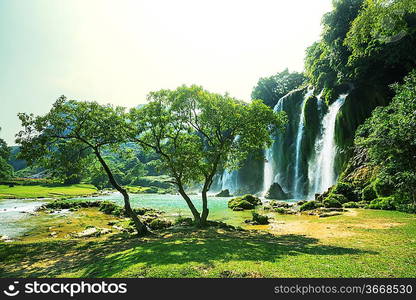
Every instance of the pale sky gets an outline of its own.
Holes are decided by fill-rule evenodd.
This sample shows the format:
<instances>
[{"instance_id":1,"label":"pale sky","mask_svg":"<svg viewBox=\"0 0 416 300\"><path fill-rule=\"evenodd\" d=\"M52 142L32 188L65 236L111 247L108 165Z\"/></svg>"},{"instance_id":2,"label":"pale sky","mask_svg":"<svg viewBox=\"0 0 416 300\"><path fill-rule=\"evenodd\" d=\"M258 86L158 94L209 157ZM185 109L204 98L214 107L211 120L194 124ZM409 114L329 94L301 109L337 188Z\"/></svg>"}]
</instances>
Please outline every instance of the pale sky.
<instances>
[{"instance_id":1,"label":"pale sky","mask_svg":"<svg viewBox=\"0 0 416 300\"><path fill-rule=\"evenodd\" d=\"M331 9L331 0L114 0L0 0L0 128L0 137L14 145L14 135L21 128L16 113L21 112L40 114L47 112L55 100L63 94L72 99L89 100L131 107L144 102L148 92L165 88L173 89L182 84L198 84L213 92L228 93L243 100L249 100L252 88L260 77L269 76L286 68L292 71L303 71L304 50L319 38L321 27L320 23L322 15Z\"/></svg>"}]
</instances>

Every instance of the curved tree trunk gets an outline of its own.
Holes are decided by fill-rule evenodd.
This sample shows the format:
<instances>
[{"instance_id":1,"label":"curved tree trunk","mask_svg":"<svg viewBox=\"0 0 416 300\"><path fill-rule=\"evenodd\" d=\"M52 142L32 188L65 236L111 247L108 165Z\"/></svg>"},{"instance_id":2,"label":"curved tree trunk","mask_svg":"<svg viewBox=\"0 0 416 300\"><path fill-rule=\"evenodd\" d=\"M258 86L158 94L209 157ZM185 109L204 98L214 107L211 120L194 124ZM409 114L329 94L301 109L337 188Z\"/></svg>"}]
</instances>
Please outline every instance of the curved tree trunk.
<instances>
[{"instance_id":1,"label":"curved tree trunk","mask_svg":"<svg viewBox=\"0 0 416 300\"><path fill-rule=\"evenodd\" d=\"M182 186L178 186L179 192L186 202L191 211L193 215L195 224L198 226L200 226L201 222L201 218L200 214L196 208L195 207L192 201L189 197L184 190Z\"/></svg>"},{"instance_id":2,"label":"curved tree trunk","mask_svg":"<svg viewBox=\"0 0 416 300\"><path fill-rule=\"evenodd\" d=\"M114 188L122 194L124 199L124 206L125 210L128 215L133 221L136 229L139 236L143 236L149 233L149 231L146 226L146 225L141 222L134 211L131 208L129 196L126 190L118 184L111 171L109 167L105 161L102 157L98 149L94 149L95 154L103 167L108 177L110 182Z\"/></svg>"},{"instance_id":3,"label":"curved tree trunk","mask_svg":"<svg viewBox=\"0 0 416 300\"><path fill-rule=\"evenodd\" d=\"M208 191L205 187L202 192L202 203L203 205L201 219L201 226L206 226L207 224L207 218L209 214L208 204L207 193Z\"/></svg>"}]
</instances>

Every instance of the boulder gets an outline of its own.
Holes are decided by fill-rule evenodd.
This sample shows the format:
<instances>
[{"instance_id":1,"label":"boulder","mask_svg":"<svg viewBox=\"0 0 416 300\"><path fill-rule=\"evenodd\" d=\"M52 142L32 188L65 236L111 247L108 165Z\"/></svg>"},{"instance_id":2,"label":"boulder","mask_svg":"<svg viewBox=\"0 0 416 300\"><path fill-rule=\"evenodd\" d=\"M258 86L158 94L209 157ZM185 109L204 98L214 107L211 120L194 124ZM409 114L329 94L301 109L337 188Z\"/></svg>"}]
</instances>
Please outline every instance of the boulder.
<instances>
[{"instance_id":1,"label":"boulder","mask_svg":"<svg viewBox=\"0 0 416 300\"><path fill-rule=\"evenodd\" d=\"M243 196L231 199L228 203L228 207L234 210L238 210L253 209L255 208L255 206L263 204L259 198L249 194Z\"/></svg>"},{"instance_id":2,"label":"boulder","mask_svg":"<svg viewBox=\"0 0 416 300\"><path fill-rule=\"evenodd\" d=\"M233 196L231 195L229 190L228 189L224 189L226 190L223 190L219 193L214 196L216 197L229 197Z\"/></svg>"},{"instance_id":3,"label":"boulder","mask_svg":"<svg viewBox=\"0 0 416 300\"><path fill-rule=\"evenodd\" d=\"M283 200L290 199L290 195L284 192L281 186L276 182L272 184L269 189L265 196L266 199L270 199Z\"/></svg>"}]
</instances>

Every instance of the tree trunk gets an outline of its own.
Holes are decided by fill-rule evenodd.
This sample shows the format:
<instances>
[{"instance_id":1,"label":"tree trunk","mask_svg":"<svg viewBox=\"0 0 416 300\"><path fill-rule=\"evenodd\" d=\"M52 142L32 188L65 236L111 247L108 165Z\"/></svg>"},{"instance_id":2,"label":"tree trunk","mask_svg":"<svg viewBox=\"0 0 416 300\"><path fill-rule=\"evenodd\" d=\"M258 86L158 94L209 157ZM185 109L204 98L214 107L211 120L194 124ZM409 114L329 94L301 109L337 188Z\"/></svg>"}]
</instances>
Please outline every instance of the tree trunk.
<instances>
[{"instance_id":1,"label":"tree trunk","mask_svg":"<svg viewBox=\"0 0 416 300\"><path fill-rule=\"evenodd\" d=\"M201 226L206 226L207 224L207 218L209 213L208 204L207 194L208 190L204 187L204 188L202 191L202 203L203 205L201 219Z\"/></svg>"},{"instance_id":2,"label":"tree trunk","mask_svg":"<svg viewBox=\"0 0 416 300\"><path fill-rule=\"evenodd\" d=\"M114 188L122 194L124 199L124 206L125 210L128 215L133 221L136 229L139 236L143 236L149 233L149 231L146 226L146 225L141 222L134 211L132 209L130 203L129 196L126 190L118 184L111 171L109 167L102 157L98 149L94 149L95 154L105 171L108 177L110 182Z\"/></svg>"},{"instance_id":3,"label":"tree trunk","mask_svg":"<svg viewBox=\"0 0 416 300\"><path fill-rule=\"evenodd\" d=\"M195 207L192 201L189 197L184 190L182 186L178 186L179 190L179 192L186 202L191 211L193 215L195 224L198 226L200 226L201 222L201 218L200 214L196 208Z\"/></svg>"}]
</instances>

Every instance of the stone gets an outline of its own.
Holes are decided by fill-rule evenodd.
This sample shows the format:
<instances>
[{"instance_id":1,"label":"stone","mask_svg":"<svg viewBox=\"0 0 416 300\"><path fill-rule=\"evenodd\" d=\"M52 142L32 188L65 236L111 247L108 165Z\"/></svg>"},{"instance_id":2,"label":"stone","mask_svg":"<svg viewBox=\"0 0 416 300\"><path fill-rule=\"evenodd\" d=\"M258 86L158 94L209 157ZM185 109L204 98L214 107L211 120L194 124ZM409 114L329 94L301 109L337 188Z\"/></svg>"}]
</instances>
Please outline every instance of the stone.
<instances>
[{"instance_id":1,"label":"stone","mask_svg":"<svg viewBox=\"0 0 416 300\"><path fill-rule=\"evenodd\" d=\"M98 236L100 235L100 231L96 228L94 226L76 234L76 237L81 238L89 237Z\"/></svg>"},{"instance_id":2,"label":"stone","mask_svg":"<svg viewBox=\"0 0 416 300\"><path fill-rule=\"evenodd\" d=\"M283 200L290 199L290 195L284 192L281 186L276 182L272 184L269 189L265 196L266 199L270 199Z\"/></svg>"},{"instance_id":3,"label":"stone","mask_svg":"<svg viewBox=\"0 0 416 300\"><path fill-rule=\"evenodd\" d=\"M229 197L233 196L231 195L229 190L228 189L224 189L226 190L223 190L219 193L214 196L216 197Z\"/></svg>"}]
</instances>

